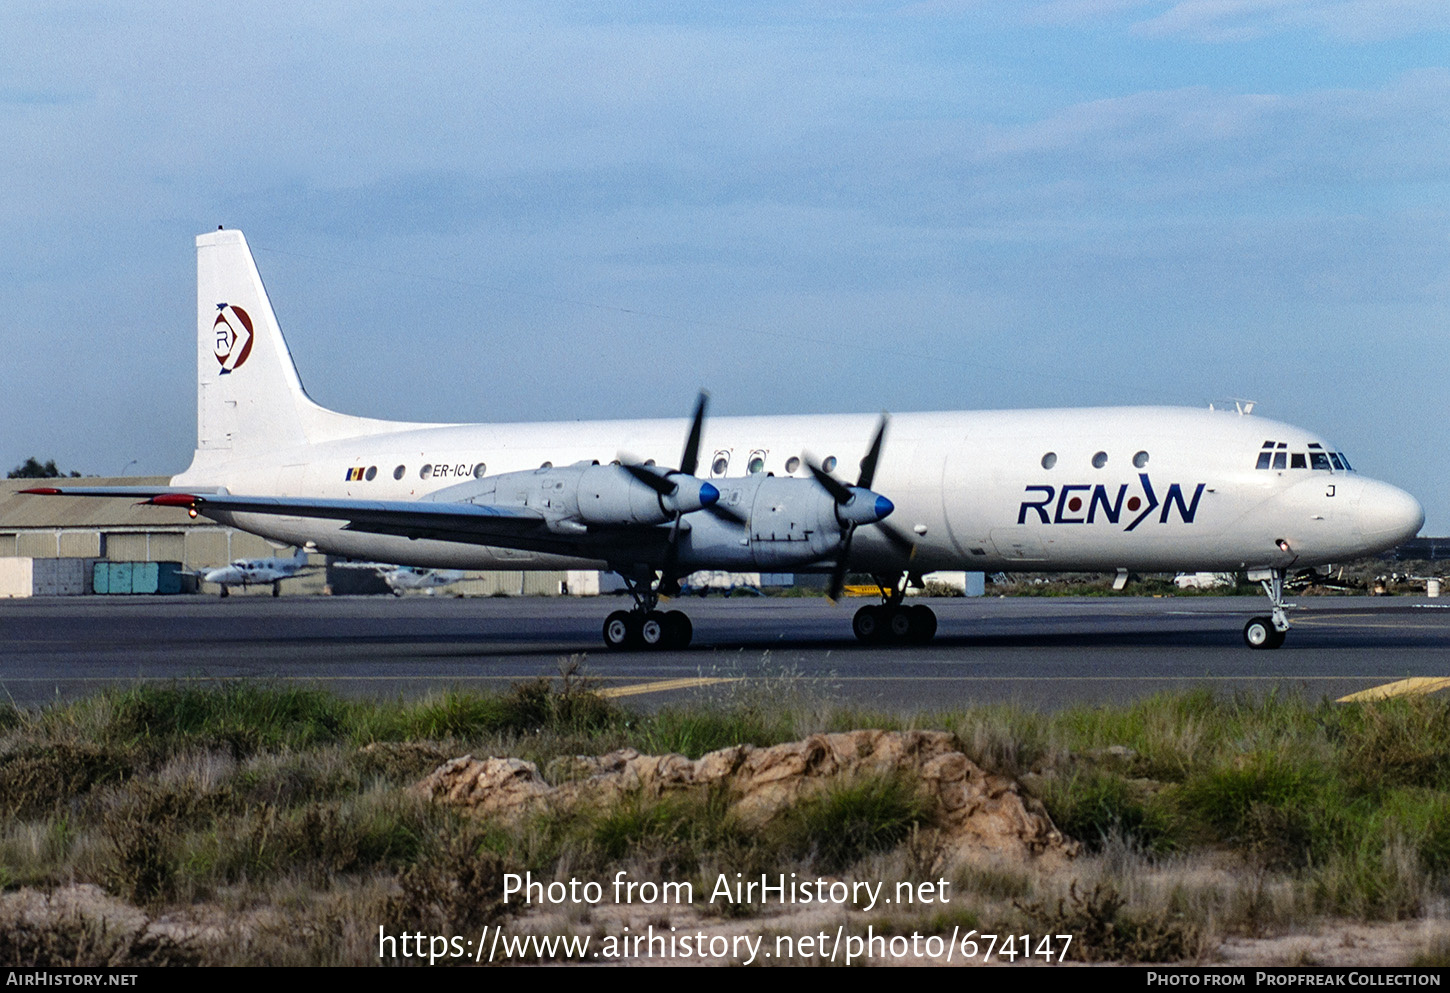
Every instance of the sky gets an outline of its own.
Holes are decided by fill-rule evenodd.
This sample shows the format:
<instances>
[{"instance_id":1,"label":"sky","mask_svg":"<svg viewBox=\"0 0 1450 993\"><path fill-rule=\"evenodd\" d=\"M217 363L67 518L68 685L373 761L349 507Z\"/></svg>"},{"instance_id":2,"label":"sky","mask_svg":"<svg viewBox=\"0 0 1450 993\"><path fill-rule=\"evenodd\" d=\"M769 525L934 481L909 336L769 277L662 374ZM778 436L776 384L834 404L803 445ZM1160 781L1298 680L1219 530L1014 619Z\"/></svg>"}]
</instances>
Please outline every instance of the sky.
<instances>
[{"instance_id":1,"label":"sky","mask_svg":"<svg viewBox=\"0 0 1450 993\"><path fill-rule=\"evenodd\" d=\"M8 469L32 455L87 474L173 474L188 465L195 438L195 235L223 225L246 232L305 384L316 401L355 414L421 421L476 422L688 415L698 389L710 389L713 414L891 411L1255 401L1257 413L1312 429L1344 449L1360 471L1410 490L1427 509L1426 534L1450 534L1445 405L1450 373L1450 5L1440 0L925 0L902 3L353 3L123 4L11 0L0 16L0 465Z\"/></svg>"}]
</instances>

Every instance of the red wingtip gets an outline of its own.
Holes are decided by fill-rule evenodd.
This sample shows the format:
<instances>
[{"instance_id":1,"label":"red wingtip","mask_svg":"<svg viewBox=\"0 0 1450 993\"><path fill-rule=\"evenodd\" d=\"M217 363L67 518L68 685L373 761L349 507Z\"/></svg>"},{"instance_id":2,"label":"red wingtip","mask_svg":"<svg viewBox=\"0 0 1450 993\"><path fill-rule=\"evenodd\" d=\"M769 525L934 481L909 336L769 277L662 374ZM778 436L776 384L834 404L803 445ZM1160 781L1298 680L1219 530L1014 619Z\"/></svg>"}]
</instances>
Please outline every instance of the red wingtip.
<instances>
[{"instance_id":1,"label":"red wingtip","mask_svg":"<svg viewBox=\"0 0 1450 993\"><path fill-rule=\"evenodd\" d=\"M64 492L58 488L50 487L38 487L26 489L18 491L23 494L48 495L59 495Z\"/></svg>"},{"instance_id":2,"label":"red wingtip","mask_svg":"<svg viewBox=\"0 0 1450 993\"><path fill-rule=\"evenodd\" d=\"M149 499L146 503L163 506L171 506L190 507L198 500L194 495L186 494L170 493L166 494L159 494Z\"/></svg>"}]
</instances>

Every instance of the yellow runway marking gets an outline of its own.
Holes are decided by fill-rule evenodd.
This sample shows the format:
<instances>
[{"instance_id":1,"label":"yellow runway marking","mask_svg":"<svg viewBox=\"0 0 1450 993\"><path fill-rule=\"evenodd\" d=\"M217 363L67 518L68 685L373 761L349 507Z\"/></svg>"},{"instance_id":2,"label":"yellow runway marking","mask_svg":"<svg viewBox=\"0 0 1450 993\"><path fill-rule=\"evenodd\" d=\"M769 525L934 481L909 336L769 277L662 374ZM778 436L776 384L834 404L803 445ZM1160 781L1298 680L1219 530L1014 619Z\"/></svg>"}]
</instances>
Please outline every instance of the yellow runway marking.
<instances>
[{"instance_id":1,"label":"yellow runway marking","mask_svg":"<svg viewBox=\"0 0 1450 993\"><path fill-rule=\"evenodd\" d=\"M683 689L695 688L736 681L735 679L704 677L694 677L664 680L619 687L611 687L600 690L598 695L609 698L615 698Z\"/></svg>"},{"instance_id":2,"label":"yellow runway marking","mask_svg":"<svg viewBox=\"0 0 1450 993\"><path fill-rule=\"evenodd\" d=\"M1450 687L1450 677L1413 677L1374 687L1339 698L1338 702L1357 702L1387 699L1398 696L1433 693Z\"/></svg>"}]
</instances>

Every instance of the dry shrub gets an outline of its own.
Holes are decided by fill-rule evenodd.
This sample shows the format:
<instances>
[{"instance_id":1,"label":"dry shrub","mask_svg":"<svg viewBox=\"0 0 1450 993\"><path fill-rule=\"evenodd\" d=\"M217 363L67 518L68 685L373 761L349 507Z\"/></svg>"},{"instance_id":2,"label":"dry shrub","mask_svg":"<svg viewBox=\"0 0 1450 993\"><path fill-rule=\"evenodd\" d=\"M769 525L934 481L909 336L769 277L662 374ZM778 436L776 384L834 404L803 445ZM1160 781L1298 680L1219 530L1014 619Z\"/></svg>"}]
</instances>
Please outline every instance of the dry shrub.
<instances>
[{"instance_id":1,"label":"dry shrub","mask_svg":"<svg viewBox=\"0 0 1450 993\"><path fill-rule=\"evenodd\" d=\"M45 922L16 919L0 921L0 962L11 968L77 968L198 965L201 953L190 942L179 942L167 936L148 931L110 928L105 923L70 914Z\"/></svg>"},{"instance_id":2,"label":"dry shrub","mask_svg":"<svg viewBox=\"0 0 1450 993\"><path fill-rule=\"evenodd\" d=\"M1070 934L1074 936L1067 953L1068 959L1086 962L1174 962L1197 958L1201 952L1202 936L1199 928L1165 912L1143 916L1124 913L1126 902L1113 886L1097 883L1088 894L1079 893L1074 880L1065 899L1060 897L1053 906L1049 901L1013 905L1029 918L1036 929L1046 934Z\"/></svg>"}]
</instances>

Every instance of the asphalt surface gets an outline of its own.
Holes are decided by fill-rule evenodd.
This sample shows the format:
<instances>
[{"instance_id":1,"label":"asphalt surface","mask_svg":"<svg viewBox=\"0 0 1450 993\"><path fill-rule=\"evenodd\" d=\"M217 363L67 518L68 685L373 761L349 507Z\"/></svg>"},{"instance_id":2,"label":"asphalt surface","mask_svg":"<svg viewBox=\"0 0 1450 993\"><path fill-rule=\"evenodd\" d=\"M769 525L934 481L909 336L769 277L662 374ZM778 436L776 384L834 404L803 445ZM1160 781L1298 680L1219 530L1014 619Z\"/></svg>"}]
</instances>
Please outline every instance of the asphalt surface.
<instances>
[{"instance_id":1,"label":"asphalt surface","mask_svg":"<svg viewBox=\"0 0 1450 993\"><path fill-rule=\"evenodd\" d=\"M1042 710L1136 698L1162 691L1204 686L1216 692L1286 692L1333 700L1359 691L1450 693L1450 601L1398 598L1313 598L1300 600L1286 645L1277 651L1251 651L1242 644L1243 623L1266 610L1262 597L931 599L939 619L938 638L925 647L863 646L850 635L852 601L837 608L820 599L742 598L674 601L694 622L695 642L685 651L611 653L599 635L605 614L626 604L617 598L237 597L49 597L0 601L0 690L18 705L32 706L139 681L295 680L350 695L415 696L455 687L503 688L516 681L557 673L567 660L582 656L583 670L632 706L650 707L713 695L803 693L846 705L918 713L977 703L1012 701Z\"/></svg>"}]
</instances>

